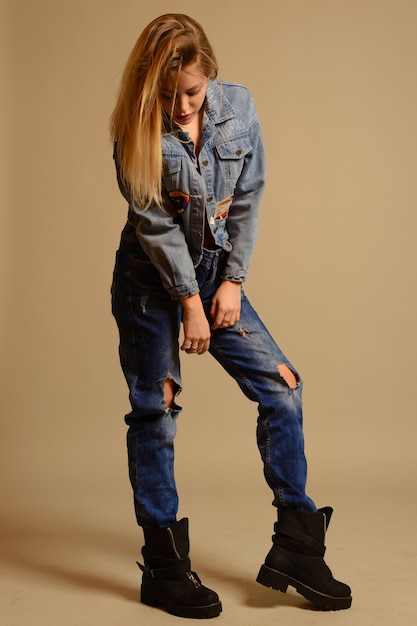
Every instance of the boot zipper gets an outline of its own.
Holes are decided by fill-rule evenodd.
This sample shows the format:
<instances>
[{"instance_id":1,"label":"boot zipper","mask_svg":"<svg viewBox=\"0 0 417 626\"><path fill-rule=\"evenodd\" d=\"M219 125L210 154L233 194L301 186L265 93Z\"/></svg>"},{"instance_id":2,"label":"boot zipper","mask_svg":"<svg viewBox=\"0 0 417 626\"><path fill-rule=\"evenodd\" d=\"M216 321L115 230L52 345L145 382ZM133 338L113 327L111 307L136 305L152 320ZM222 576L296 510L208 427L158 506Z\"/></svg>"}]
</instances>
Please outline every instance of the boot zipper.
<instances>
[{"instance_id":1,"label":"boot zipper","mask_svg":"<svg viewBox=\"0 0 417 626\"><path fill-rule=\"evenodd\" d=\"M174 551L177 559L181 559L181 557L178 551L176 546L175 541L174 535L171 528L167 528L168 534L170 538L171 544Z\"/></svg>"},{"instance_id":2,"label":"boot zipper","mask_svg":"<svg viewBox=\"0 0 417 626\"><path fill-rule=\"evenodd\" d=\"M187 572L187 576L197 590L201 585L195 577L192 572Z\"/></svg>"}]
</instances>

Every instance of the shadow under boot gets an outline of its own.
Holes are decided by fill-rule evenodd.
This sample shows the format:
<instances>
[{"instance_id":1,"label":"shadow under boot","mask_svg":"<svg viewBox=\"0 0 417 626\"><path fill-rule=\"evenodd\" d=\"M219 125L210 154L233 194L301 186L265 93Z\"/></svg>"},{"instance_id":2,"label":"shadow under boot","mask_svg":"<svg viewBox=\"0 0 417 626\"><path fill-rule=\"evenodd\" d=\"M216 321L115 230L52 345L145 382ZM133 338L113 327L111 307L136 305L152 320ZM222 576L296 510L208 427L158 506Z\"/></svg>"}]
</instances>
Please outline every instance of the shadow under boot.
<instances>
[{"instance_id":1,"label":"shadow under boot","mask_svg":"<svg viewBox=\"0 0 417 626\"><path fill-rule=\"evenodd\" d=\"M259 583L283 592L287 591L288 586L294 587L298 593L324 610L336 610L349 608L352 602L351 591L349 586L334 579L331 571L323 559L325 551L325 535L333 510L329 506L314 512L302 512L289 509L281 509L278 513L278 521L274 526L275 534L272 538L273 545L260 569L257 579Z\"/></svg>"},{"instance_id":2,"label":"shadow under boot","mask_svg":"<svg viewBox=\"0 0 417 626\"><path fill-rule=\"evenodd\" d=\"M221 603L217 594L203 585L197 574L191 570L189 553L188 518L184 518L168 528L153 527L144 529L145 544L142 550L144 565L137 563L142 572L141 602L148 605L162 607L171 614L181 617L192 618L210 618L218 616L222 610Z\"/></svg>"}]
</instances>

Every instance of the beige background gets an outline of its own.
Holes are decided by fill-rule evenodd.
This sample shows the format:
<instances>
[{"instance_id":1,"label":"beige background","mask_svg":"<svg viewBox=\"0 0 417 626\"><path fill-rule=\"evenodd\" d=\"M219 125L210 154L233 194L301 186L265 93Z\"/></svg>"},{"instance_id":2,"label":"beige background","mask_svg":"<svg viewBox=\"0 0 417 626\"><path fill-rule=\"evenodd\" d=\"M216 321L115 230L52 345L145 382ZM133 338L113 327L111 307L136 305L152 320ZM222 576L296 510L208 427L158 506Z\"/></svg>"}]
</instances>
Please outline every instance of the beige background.
<instances>
[{"instance_id":1,"label":"beige background","mask_svg":"<svg viewBox=\"0 0 417 626\"><path fill-rule=\"evenodd\" d=\"M392 566L396 548L386 562L374 558L380 552L376 541L390 511L390 537L403 536L414 526L416 479L416 410L412 392L416 375L416 218L417 3L412 0L279 0L194 2L121 0L2 0L1 5L1 295L1 474L4 565L9 568L1 598L7 626L73 620L80 624L135 623L144 614L148 624L156 613L127 600L136 597L137 576L132 567L141 539L135 528L126 468L123 415L128 409L126 388L118 365L116 328L110 314L109 290L114 256L127 208L116 186L107 126L124 63L140 31L151 19L167 11L187 12L203 24L219 58L222 78L244 83L254 94L264 130L268 162L268 183L262 206L260 234L246 290L276 339L305 379L305 434L310 467L309 492L319 503L337 505L334 559L356 584L364 613L350 613L356 626L371 623L378 604L368 579ZM199 520L201 551L214 559L206 574L217 576L219 537L254 545L262 526L262 546L256 557L256 570L268 545L273 518L255 443L256 406L242 398L237 387L209 356L183 359L184 388L177 446L177 474L181 495L181 513ZM230 592L229 624L275 623L276 613L269 595L257 595L239 612L241 597ZM417 612L404 596L400 616L396 601L381 613L391 623L411 624ZM404 542L396 593L416 579L416 567ZM372 544L375 573L356 560ZM244 571L244 549L237 547L232 559L235 573ZM308 623L320 623L328 617L313 612ZM385 582L381 577L379 590L386 603ZM297 615L290 601L281 611ZM173 619L156 611L161 624ZM345 613L332 616L333 622L347 618Z\"/></svg>"}]
</instances>

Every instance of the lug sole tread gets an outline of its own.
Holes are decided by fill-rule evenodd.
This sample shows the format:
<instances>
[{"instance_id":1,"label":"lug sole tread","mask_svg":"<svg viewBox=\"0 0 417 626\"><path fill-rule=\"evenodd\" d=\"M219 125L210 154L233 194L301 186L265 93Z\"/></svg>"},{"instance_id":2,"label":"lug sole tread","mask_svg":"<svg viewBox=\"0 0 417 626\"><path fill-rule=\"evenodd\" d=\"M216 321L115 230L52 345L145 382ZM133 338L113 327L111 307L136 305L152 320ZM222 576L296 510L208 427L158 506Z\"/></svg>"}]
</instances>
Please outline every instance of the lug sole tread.
<instances>
[{"instance_id":1,"label":"lug sole tread","mask_svg":"<svg viewBox=\"0 0 417 626\"><path fill-rule=\"evenodd\" d=\"M142 590L141 593L141 602L149 606L164 608L169 613L181 617L199 619L208 619L216 617L222 612L222 607L221 602L218 602L207 605L199 606L188 606L180 605L170 601L169 599L161 597L157 594Z\"/></svg>"},{"instance_id":2,"label":"lug sole tread","mask_svg":"<svg viewBox=\"0 0 417 626\"><path fill-rule=\"evenodd\" d=\"M324 610L341 610L350 608L352 601L351 596L347 597L334 597L319 591L284 573L273 569L263 564L257 578L257 582L265 586L285 593L289 586L293 587L298 593Z\"/></svg>"}]
</instances>

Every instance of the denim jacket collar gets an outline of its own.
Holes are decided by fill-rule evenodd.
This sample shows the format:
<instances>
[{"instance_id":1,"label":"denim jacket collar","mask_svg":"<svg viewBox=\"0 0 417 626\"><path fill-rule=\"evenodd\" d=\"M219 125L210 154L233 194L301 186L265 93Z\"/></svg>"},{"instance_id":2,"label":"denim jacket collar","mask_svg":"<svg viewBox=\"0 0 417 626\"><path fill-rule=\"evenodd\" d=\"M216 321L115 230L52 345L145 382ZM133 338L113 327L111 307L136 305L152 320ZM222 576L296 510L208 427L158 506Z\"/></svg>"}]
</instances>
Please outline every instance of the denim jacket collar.
<instances>
[{"instance_id":1,"label":"denim jacket collar","mask_svg":"<svg viewBox=\"0 0 417 626\"><path fill-rule=\"evenodd\" d=\"M221 82L217 80L209 80L208 82L206 96L206 106L205 111L210 120L215 124L218 124L232 118L236 115L235 111L230 103L227 99L222 89Z\"/></svg>"}]
</instances>

